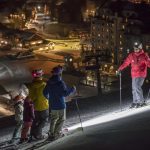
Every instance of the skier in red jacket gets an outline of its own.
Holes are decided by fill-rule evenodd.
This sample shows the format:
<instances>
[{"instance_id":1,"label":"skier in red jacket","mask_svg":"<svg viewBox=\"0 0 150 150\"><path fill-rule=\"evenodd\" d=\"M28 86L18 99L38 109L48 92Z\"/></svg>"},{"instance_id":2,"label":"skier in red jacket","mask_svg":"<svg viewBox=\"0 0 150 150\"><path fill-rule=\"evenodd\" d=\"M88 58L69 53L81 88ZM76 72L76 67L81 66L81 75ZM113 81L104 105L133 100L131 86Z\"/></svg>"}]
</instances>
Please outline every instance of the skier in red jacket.
<instances>
[{"instance_id":1,"label":"skier in red jacket","mask_svg":"<svg viewBox=\"0 0 150 150\"><path fill-rule=\"evenodd\" d=\"M117 72L117 74L120 74L122 70L131 64L131 70L132 84L132 88L133 102L130 107L131 108L137 108L145 105L145 101L144 100L142 86L147 75L147 67L150 67L150 59L148 55L144 51L142 47L142 43L134 43L134 51L128 55L124 62L123 63L119 68Z\"/></svg>"}]
</instances>

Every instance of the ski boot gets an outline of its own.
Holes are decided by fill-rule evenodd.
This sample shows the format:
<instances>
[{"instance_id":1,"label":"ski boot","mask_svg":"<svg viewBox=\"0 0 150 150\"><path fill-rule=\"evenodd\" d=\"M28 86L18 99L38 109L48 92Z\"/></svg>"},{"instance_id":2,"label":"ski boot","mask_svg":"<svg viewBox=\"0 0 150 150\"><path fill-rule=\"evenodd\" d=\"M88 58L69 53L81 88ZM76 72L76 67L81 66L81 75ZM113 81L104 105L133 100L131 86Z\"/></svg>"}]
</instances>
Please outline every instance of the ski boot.
<instances>
[{"instance_id":1,"label":"ski boot","mask_svg":"<svg viewBox=\"0 0 150 150\"><path fill-rule=\"evenodd\" d=\"M144 101L143 103L140 104L141 107L143 107L147 105Z\"/></svg>"},{"instance_id":2,"label":"ski boot","mask_svg":"<svg viewBox=\"0 0 150 150\"><path fill-rule=\"evenodd\" d=\"M48 136L47 140L50 141L54 141L55 139L56 138L52 135L48 135Z\"/></svg>"},{"instance_id":3,"label":"ski boot","mask_svg":"<svg viewBox=\"0 0 150 150\"><path fill-rule=\"evenodd\" d=\"M136 103L132 103L130 107L130 109L135 108L136 108L137 104Z\"/></svg>"},{"instance_id":4,"label":"ski boot","mask_svg":"<svg viewBox=\"0 0 150 150\"><path fill-rule=\"evenodd\" d=\"M21 139L18 137L14 137L9 141L9 144L17 143L15 142L19 140L17 139Z\"/></svg>"},{"instance_id":5,"label":"ski boot","mask_svg":"<svg viewBox=\"0 0 150 150\"><path fill-rule=\"evenodd\" d=\"M141 106L141 104L139 103L137 103L135 107L136 108L142 107Z\"/></svg>"},{"instance_id":6,"label":"ski boot","mask_svg":"<svg viewBox=\"0 0 150 150\"><path fill-rule=\"evenodd\" d=\"M55 140L56 140L65 136L65 134L61 132L55 136Z\"/></svg>"},{"instance_id":7,"label":"ski boot","mask_svg":"<svg viewBox=\"0 0 150 150\"><path fill-rule=\"evenodd\" d=\"M18 144L21 144L25 142L28 142L28 138L21 138Z\"/></svg>"}]
</instances>

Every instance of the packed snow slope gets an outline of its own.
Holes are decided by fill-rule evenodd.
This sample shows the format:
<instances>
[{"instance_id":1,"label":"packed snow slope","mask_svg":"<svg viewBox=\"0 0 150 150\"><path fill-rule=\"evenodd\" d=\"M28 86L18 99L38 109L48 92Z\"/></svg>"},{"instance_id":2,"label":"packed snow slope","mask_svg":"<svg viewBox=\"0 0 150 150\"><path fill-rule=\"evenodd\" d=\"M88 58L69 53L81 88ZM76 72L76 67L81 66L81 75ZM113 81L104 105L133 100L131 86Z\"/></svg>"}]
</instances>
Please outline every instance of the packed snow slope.
<instances>
[{"instance_id":1,"label":"packed snow slope","mask_svg":"<svg viewBox=\"0 0 150 150\"><path fill-rule=\"evenodd\" d=\"M150 148L150 106L146 106L141 108L129 110L121 111L123 112L112 113L107 116L105 116L105 121L101 121L104 119L104 116L96 119L97 125L87 126L89 127L84 127L84 131L82 132L77 132L77 133L67 137L60 139L45 146L39 149L42 150L149 150ZM99 123L98 125L98 121L99 119ZM84 122L83 125L85 125Z\"/></svg>"}]
</instances>

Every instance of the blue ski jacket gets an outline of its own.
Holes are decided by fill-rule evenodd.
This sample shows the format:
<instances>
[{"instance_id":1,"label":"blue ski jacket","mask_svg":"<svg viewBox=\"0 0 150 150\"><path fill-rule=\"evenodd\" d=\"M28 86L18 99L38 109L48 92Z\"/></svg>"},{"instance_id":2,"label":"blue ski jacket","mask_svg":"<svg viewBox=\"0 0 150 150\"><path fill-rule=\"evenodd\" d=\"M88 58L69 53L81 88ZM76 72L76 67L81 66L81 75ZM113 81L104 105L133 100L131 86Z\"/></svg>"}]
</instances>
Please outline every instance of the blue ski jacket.
<instances>
[{"instance_id":1,"label":"blue ski jacket","mask_svg":"<svg viewBox=\"0 0 150 150\"><path fill-rule=\"evenodd\" d=\"M71 93L75 92L75 88L73 87L69 88L62 79L59 75L53 75L48 81L43 91L44 96L49 100L49 103L52 110L57 110L64 109L66 108L65 97L69 96Z\"/></svg>"}]
</instances>

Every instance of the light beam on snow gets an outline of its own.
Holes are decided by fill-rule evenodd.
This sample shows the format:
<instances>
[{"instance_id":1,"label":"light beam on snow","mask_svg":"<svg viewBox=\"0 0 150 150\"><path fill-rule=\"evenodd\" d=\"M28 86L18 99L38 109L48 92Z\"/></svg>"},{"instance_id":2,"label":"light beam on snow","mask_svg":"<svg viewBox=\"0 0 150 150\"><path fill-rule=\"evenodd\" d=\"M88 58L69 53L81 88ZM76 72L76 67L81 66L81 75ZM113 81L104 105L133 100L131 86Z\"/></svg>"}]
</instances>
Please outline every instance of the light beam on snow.
<instances>
[{"instance_id":1,"label":"light beam on snow","mask_svg":"<svg viewBox=\"0 0 150 150\"><path fill-rule=\"evenodd\" d=\"M6 68L10 76L13 77L13 74L11 70L8 66L3 63L0 63L4 68Z\"/></svg>"},{"instance_id":2,"label":"light beam on snow","mask_svg":"<svg viewBox=\"0 0 150 150\"><path fill-rule=\"evenodd\" d=\"M131 109L115 112L114 112L101 116L96 117L92 119L82 122L82 126L84 127L86 127L90 126L104 123L119 119L131 116L137 114L144 112L148 110L150 110L150 106L146 106L144 107ZM72 126L67 129L70 130L74 130L80 127L81 127L81 124L79 123L77 124Z\"/></svg>"}]
</instances>

